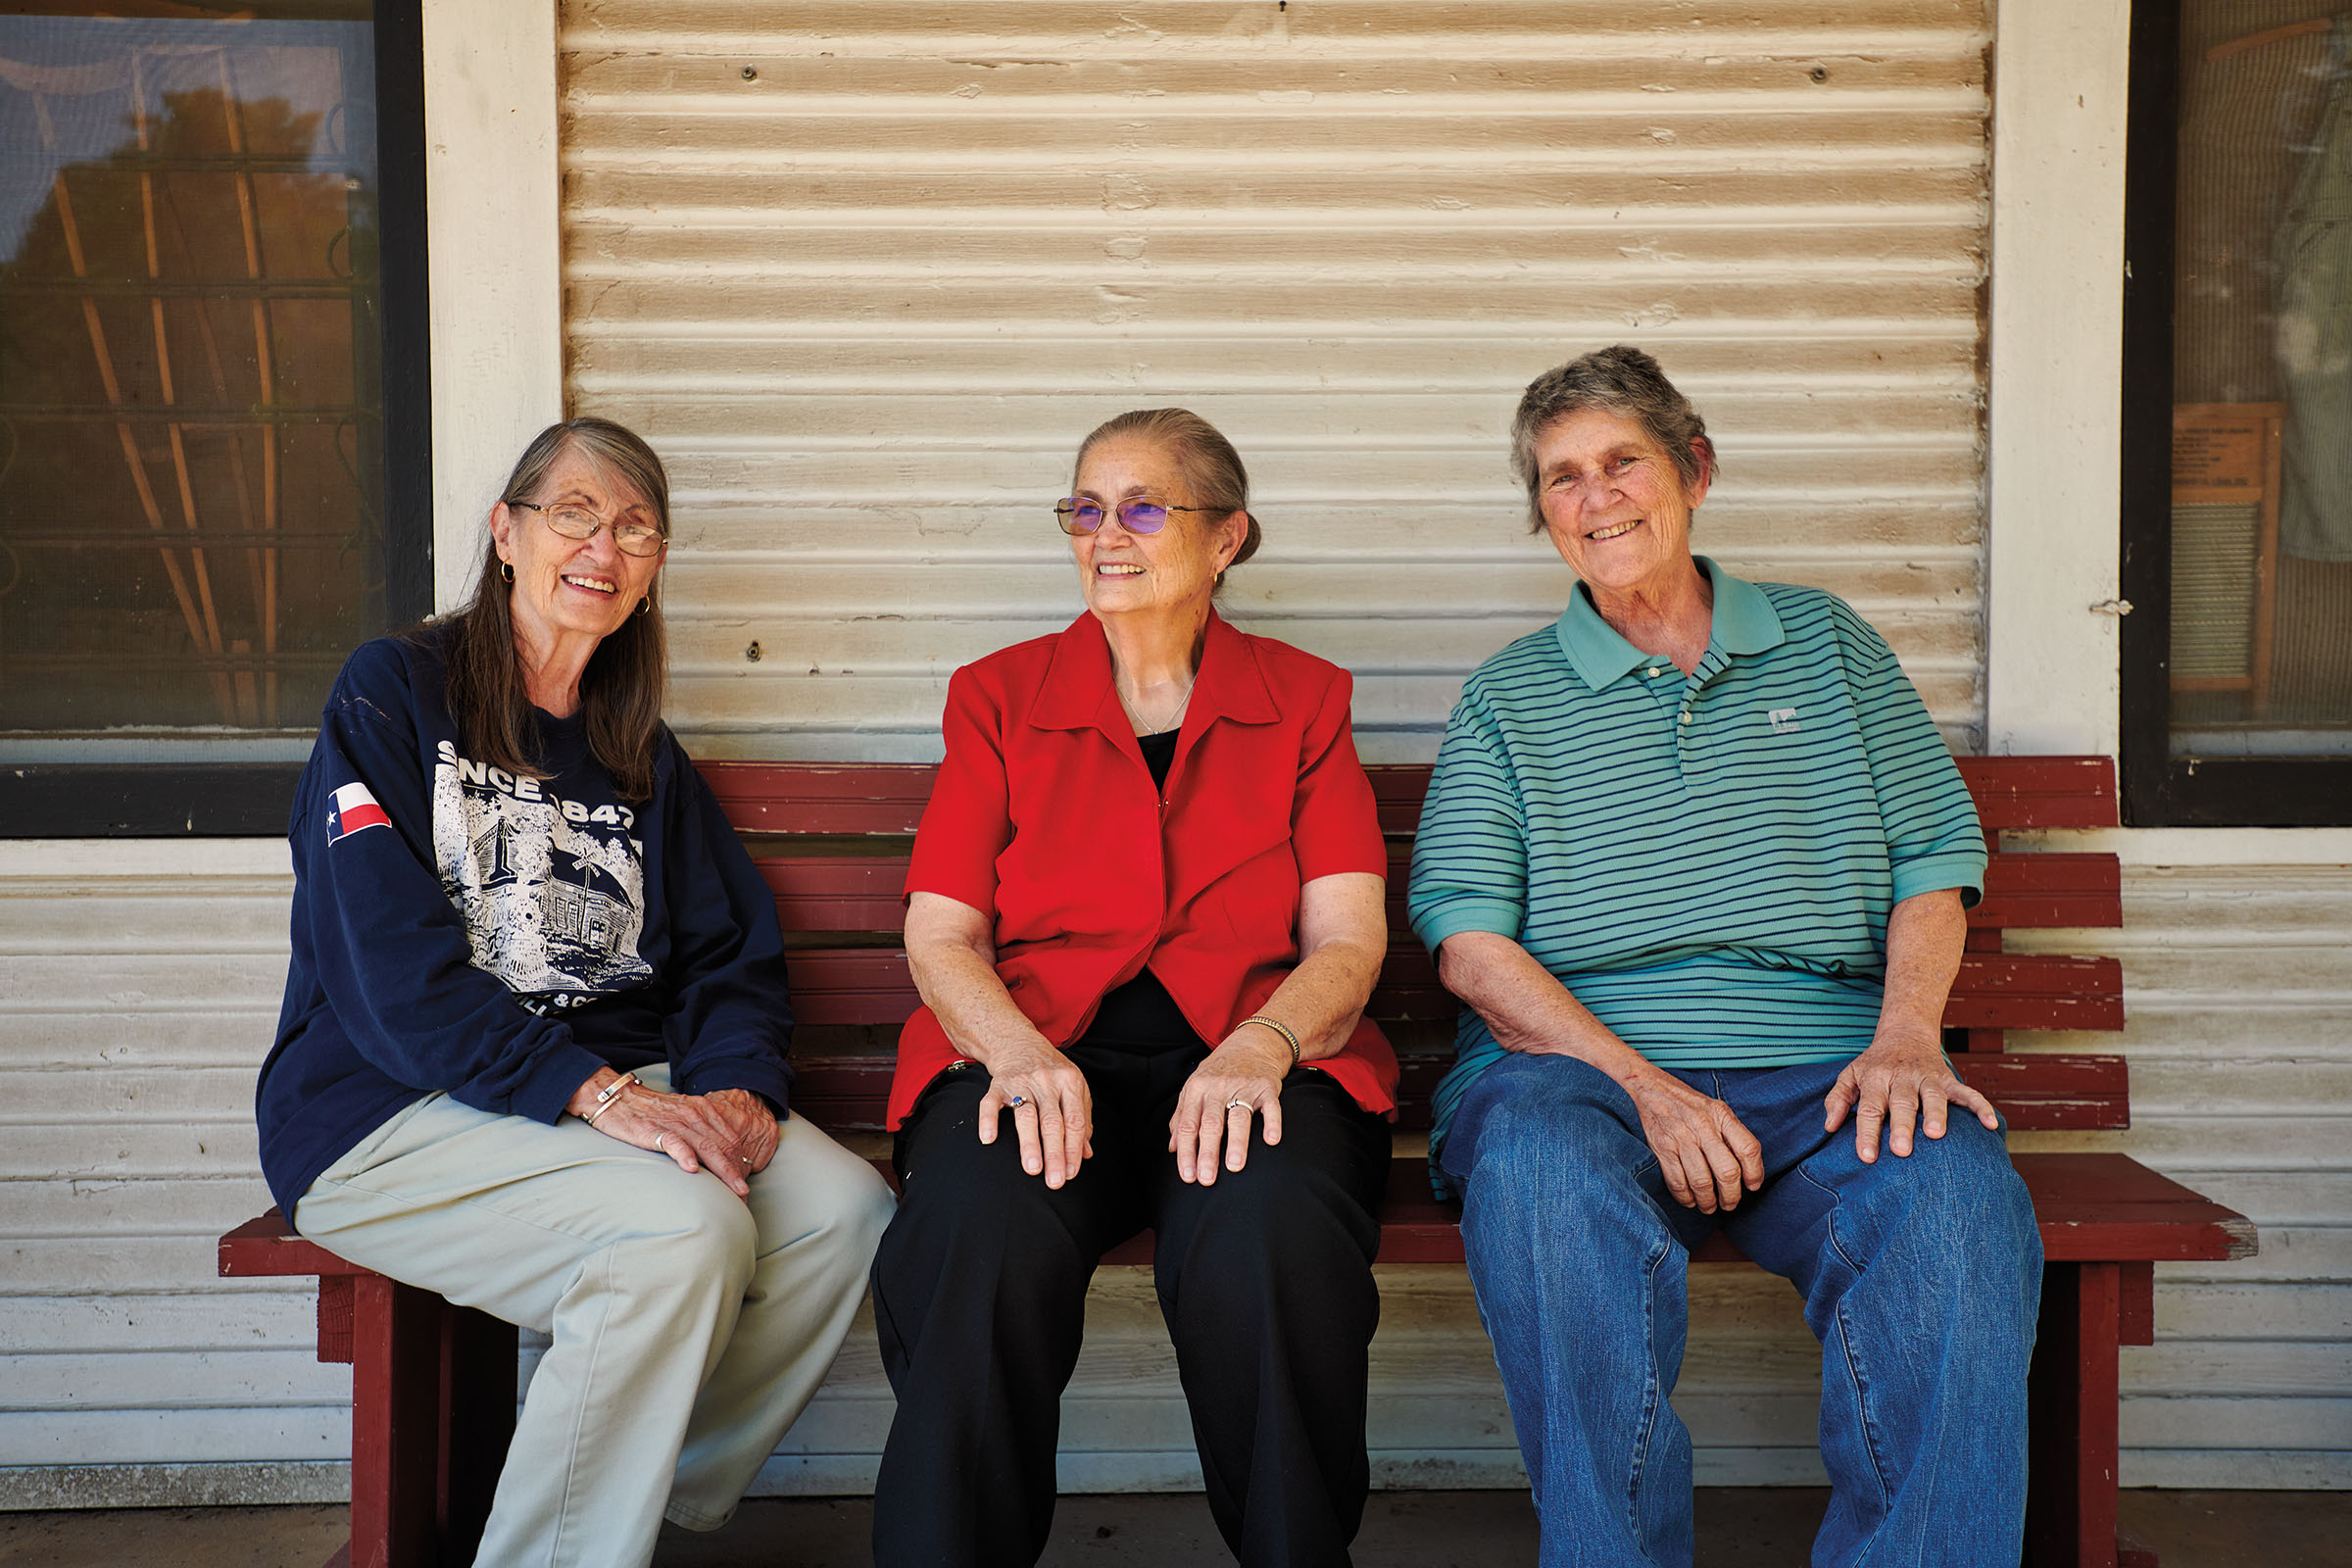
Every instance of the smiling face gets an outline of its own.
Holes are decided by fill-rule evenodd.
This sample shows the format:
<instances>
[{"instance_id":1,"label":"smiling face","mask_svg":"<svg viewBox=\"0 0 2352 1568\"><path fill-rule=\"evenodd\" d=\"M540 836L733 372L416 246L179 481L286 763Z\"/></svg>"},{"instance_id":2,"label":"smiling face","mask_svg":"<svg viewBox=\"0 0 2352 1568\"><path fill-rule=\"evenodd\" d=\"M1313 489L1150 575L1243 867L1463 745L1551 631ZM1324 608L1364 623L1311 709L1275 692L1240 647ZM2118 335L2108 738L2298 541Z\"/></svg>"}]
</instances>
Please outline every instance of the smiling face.
<instances>
[{"instance_id":1,"label":"smiling face","mask_svg":"<svg viewBox=\"0 0 2352 1568\"><path fill-rule=\"evenodd\" d=\"M514 569L509 604L518 638L542 652L583 637L599 642L625 622L649 591L667 550L651 557L633 557L618 550L609 525L586 540L565 539L545 522L545 513L501 504L493 509L490 525L500 558ZM543 507L579 506L610 522L629 518L659 526L659 516L642 495L607 474L586 453L574 448L563 452L529 500Z\"/></svg>"},{"instance_id":2,"label":"smiling face","mask_svg":"<svg viewBox=\"0 0 2352 1568\"><path fill-rule=\"evenodd\" d=\"M1087 606L1098 617L1116 614L1200 613L1205 610L1217 576L1239 550L1248 528L1245 514L1237 511L1222 517L1192 512L1174 512L1160 532L1147 535L1130 532L1111 511L1125 498L1144 494L1177 507L1200 503L1173 450L1140 437L1116 436L1102 440L1086 452L1078 467L1073 494L1102 503L1107 514L1094 533L1069 536Z\"/></svg>"},{"instance_id":3,"label":"smiling face","mask_svg":"<svg viewBox=\"0 0 2352 1568\"><path fill-rule=\"evenodd\" d=\"M1585 409L1552 421L1534 441L1539 502L1548 536L1561 557L1596 596L1649 595L1695 571L1690 548L1690 518L1709 488L1705 453L1696 484L1686 484L1673 459L1636 418L1599 409Z\"/></svg>"}]
</instances>

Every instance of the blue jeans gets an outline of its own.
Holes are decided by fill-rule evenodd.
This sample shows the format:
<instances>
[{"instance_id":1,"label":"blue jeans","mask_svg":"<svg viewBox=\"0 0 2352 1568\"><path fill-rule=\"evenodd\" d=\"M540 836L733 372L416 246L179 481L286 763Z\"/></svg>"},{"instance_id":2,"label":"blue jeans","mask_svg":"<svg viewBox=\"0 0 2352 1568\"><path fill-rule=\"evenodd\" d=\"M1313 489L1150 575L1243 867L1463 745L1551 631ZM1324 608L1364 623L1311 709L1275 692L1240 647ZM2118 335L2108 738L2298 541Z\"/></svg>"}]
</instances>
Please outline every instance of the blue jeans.
<instances>
[{"instance_id":1,"label":"blue jeans","mask_svg":"<svg viewBox=\"0 0 2352 1568\"><path fill-rule=\"evenodd\" d=\"M1822 1104L1839 1062L1767 1070L1678 1073L1688 1083L1726 1102L1763 1145L1767 1181L1720 1223L1750 1259L1795 1284L1824 1353L1819 1446L1834 1488L1813 1564L2015 1564L2022 1545L2026 1478L2027 1383L2043 1259L2030 1200L1997 1134L1957 1113L1942 1140L1918 1139L1911 1156L1856 1157L1851 1124L1825 1135ZM1688 1336L1687 1255L1719 1222L1670 1198L1631 1099L1604 1073L1570 1056L1513 1054L1476 1079L1456 1114L1441 1161L1464 1195L1462 1231L1481 1316L1492 1339L1540 1515L1544 1565L1690 1565L1692 1555L1690 1437L1670 1404Z\"/></svg>"}]
</instances>

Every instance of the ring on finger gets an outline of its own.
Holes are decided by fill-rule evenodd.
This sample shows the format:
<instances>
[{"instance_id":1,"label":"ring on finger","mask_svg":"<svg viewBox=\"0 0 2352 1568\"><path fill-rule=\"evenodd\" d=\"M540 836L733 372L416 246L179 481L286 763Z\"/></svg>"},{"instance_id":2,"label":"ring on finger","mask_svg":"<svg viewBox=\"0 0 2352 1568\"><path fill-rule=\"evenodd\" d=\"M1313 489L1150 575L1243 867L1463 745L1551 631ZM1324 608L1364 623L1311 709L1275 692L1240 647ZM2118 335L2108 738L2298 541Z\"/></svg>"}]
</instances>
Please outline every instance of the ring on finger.
<instances>
[{"instance_id":1,"label":"ring on finger","mask_svg":"<svg viewBox=\"0 0 2352 1568\"><path fill-rule=\"evenodd\" d=\"M1240 1099L1233 1099L1226 1102L1226 1107L1229 1111L1237 1109L1249 1110L1253 1108L1250 1102Z\"/></svg>"},{"instance_id":2,"label":"ring on finger","mask_svg":"<svg viewBox=\"0 0 2352 1568\"><path fill-rule=\"evenodd\" d=\"M1017 1094L1008 1098L1006 1102L1008 1108L1016 1109L1026 1102L1026 1097Z\"/></svg>"},{"instance_id":3,"label":"ring on finger","mask_svg":"<svg viewBox=\"0 0 2352 1568\"><path fill-rule=\"evenodd\" d=\"M665 1135L658 1132L655 1147L657 1151L662 1150Z\"/></svg>"}]
</instances>

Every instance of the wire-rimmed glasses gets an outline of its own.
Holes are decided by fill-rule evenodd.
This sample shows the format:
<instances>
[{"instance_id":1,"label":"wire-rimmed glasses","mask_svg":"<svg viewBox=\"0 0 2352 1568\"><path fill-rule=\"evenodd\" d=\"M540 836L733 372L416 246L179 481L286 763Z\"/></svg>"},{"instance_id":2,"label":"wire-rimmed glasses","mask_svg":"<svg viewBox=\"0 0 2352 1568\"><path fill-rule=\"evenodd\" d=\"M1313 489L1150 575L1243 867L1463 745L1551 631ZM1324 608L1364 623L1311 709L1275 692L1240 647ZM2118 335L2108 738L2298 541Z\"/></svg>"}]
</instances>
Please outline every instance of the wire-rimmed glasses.
<instances>
[{"instance_id":1,"label":"wire-rimmed glasses","mask_svg":"<svg viewBox=\"0 0 2352 1568\"><path fill-rule=\"evenodd\" d=\"M1061 530L1072 535L1097 532L1106 515L1115 514L1122 527L1135 534L1154 534L1164 527L1170 514L1179 512L1213 513L1222 509L1178 506L1149 495L1138 495L1121 499L1112 509L1092 498L1079 496L1066 497L1054 503L1054 514Z\"/></svg>"},{"instance_id":2,"label":"wire-rimmed glasses","mask_svg":"<svg viewBox=\"0 0 2352 1568\"><path fill-rule=\"evenodd\" d=\"M611 527L615 546L624 554L642 559L660 554L666 538L658 526L624 517L608 521L586 507L564 504L550 506L525 502L510 502L510 507L539 512L547 523L558 534L576 541L590 541L600 529Z\"/></svg>"}]
</instances>

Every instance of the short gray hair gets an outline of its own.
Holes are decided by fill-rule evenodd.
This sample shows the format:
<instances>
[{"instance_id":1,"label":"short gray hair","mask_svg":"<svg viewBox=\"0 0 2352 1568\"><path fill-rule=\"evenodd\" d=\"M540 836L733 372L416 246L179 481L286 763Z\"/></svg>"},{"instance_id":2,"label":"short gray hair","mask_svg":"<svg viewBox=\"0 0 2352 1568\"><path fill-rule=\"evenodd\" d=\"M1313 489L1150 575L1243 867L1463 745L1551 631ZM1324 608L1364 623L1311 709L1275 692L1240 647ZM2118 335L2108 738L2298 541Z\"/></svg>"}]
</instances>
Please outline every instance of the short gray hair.
<instances>
[{"instance_id":1,"label":"short gray hair","mask_svg":"<svg viewBox=\"0 0 2352 1568\"><path fill-rule=\"evenodd\" d=\"M1531 532L1544 529L1535 445L1545 429L1558 420L1592 409L1634 418L1672 459L1687 488L1721 471L1701 417L1649 354L1631 345L1617 345L1585 354L1539 376L1528 386L1516 411L1511 431L1511 466L1527 490Z\"/></svg>"}]
</instances>

